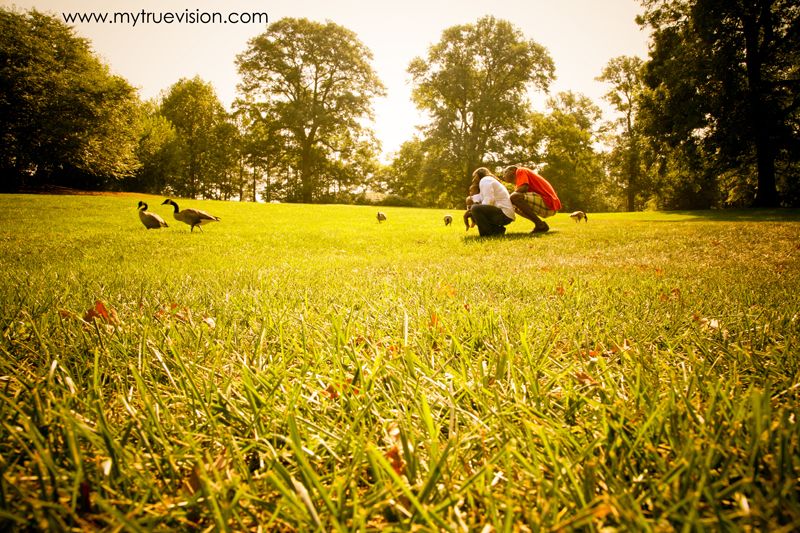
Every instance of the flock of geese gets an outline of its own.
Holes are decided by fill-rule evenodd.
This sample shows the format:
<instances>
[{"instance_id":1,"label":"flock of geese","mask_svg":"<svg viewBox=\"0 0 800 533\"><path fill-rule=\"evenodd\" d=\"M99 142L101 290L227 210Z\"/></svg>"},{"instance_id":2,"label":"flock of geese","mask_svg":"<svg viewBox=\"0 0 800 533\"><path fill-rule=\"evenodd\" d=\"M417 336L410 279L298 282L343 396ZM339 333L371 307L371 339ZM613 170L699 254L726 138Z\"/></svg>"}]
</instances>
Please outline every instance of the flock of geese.
<instances>
[{"instance_id":1,"label":"flock of geese","mask_svg":"<svg viewBox=\"0 0 800 533\"><path fill-rule=\"evenodd\" d=\"M192 208L180 210L178 204L174 201L170 199L166 199L161 205L169 205L173 206L173 216L176 220L184 223L190 225L192 233L196 226L202 231L202 225L211 222L220 221L219 217L214 216L204 211ZM148 211L148 204L139 200L138 207L139 217L144 226L148 229L158 229L162 227L168 227L168 225L162 217L155 213ZM577 222L581 220L588 221L587 215L582 211L576 211L569 216ZM474 226L471 220L469 210L464 214L464 220L467 230ZM387 220L385 213L379 211L376 218L379 223ZM448 214L444 216L444 222L445 226L449 226L452 222L452 216Z\"/></svg>"},{"instance_id":2,"label":"flock of geese","mask_svg":"<svg viewBox=\"0 0 800 533\"><path fill-rule=\"evenodd\" d=\"M192 208L180 210L178 204L174 201L170 199L166 199L161 205L171 205L173 208L173 216L175 220L182 222L190 226L192 232L196 226L202 231L202 225L211 222L220 221L220 218L210 214L208 212ZM148 211L148 204L142 201L138 201L138 211L139 217L143 225L148 229L157 229L169 226L161 216L156 213ZM387 220L385 213L379 211L377 214L377 219L379 223ZM452 222L452 217L449 215L445 215L444 220L446 226Z\"/></svg>"},{"instance_id":3,"label":"flock of geese","mask_svg":"<svg viewBox=\"0 0 800 533\"><path fill-rule=\"evenodd\" d=\"M180 210L178 204L170 199L166 199L161 205L169 205L173 206L173 216L175 220L182 222L190 226L192 233L196 226L202 231L202 225L210 222L219 221L219 217L214 216L204 211L191 208ZM148 204L139 200L138 207L138 212L140 220L147 229L158 229L162 227L168 227L166 221L158 214L148 211Z\"/></svg>"}]
</instances>

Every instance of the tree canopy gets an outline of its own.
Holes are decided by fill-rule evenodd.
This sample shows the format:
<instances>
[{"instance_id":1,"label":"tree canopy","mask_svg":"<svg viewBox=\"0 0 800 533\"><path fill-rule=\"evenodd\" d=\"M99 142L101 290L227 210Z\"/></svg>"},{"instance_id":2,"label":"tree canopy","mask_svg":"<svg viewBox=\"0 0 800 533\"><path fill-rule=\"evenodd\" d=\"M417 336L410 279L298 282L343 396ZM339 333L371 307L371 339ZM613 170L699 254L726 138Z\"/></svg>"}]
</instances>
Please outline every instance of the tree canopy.
<instances>
[{"instance_id":1,"label":"tree canopy","mask_svg":"<svg viewBox=\"0 0 800 533\"><path fill-rule=\"evenodd\" d=\"M586 96L567 91L558 94L548 100L548 114L535 113L530 120L530 127L532 131L531 147L541 146L538 151L542 154L540 160L542 174L554 185L563 204L565 210L604 210L609 206L603 196L603 178L604 172L602 159L594 147L599 139L599 123L601 116L601 109Z\"/></svg>"},{"instance_id":2,"label":"tree canopy","mask_svg":"<svg viewBox=\"0 0 800 533\"><path fill-rule=\"evenodd\" d=\"M635 211L637 204L637 197L641 202L643 193L648 192L644 182L643 159L643 140L638 117L644 85L642 79L643 60L637 57L621 56L610 60L597 80L610 84L610 88L604 97L618 113L618 117L609 122L610 135L606 135L611 141L612 146L609 159L611 172L611 179L619 185L625 197L625 203L627 211Z\"/></svg>"},{"instance_id":3,"label":"tree canopy","mask_svg":"<svg viewBox=\"0 0 800 533\"><path fill-rule=\"evenodd\" d=\"M137 140L139 102L135 91L127 81L110 73L108 68L94 56L87 40L77 37L72 29L53 17L34 11L22 13L0 8L0 164L6 189L43 182L93 187L108 186L107 180L118 180L131 174L138 164L134 154Z\"/></svg>"},{"instance_id":4,"label":"tree canopy","mask_svg":"<svg viewBox=\"0 0 800 533\"><path fill-rule=\"evenodd\" d=\"M299 189L295 197L304 202L311 202L323 195L332 182L340 181L347 172L342 169L357 166L363 155L371 153L376 142L371 132L363 123L372 116L372 99L385 91L370 63L372 54L351 30L331 22L321 23L306 19L286 18L270 24L266 32L250 40L248 49L237 57L237 63L242 79L240 89L244 96L243 101L279 127L272 129L274 135L281 135L285 163L297 172Z\"/></svg>"},{"instance_id":5,"label":"tree canopy","mask_svg":"<svg viewBox=\"0 0 800 533\"><path fill-rule=\"evenodd\" d=\"M170 88L160 107L161 114L173 125L176 131L180 157L180 171L170 186L178 194L190 197L201 195L207 197L225 197L228 174L234 165L236 144L235 139L236 134L235 127L227 121L227 115L212 86L198 77L191 79L181 79Z\"/></svg>"},{"instance_id":6,"label":"tree canopy","mask_svg":"<svg viewBox=\"0 0 800 533\"><path fill-rule=\"evenodd\" d=\"M288 17L271 23L235 58L240 76L239 97L229 113L217 97L213 86L198 77L178 80L158 99L142 103L133 87L95 57L89 42L54 16L0 8L0 189L7 190L50 184L93 189L122 189L205 198L324 202L361 201L369 190L387 193L397 205L461 206L473 169L485 165L494 170L511 163L532 166L552 181L568 209L706 208L716 206L800 206L800 11L793 0L641 0L643 10L636 22L652 31L649 58L612 57L596 79L609 85L605 98L612 108L612 116L602 117L596 103L569 89L547 99L546 109L533 111L530 99L537 91L546 93L555 77L555 65L547 50L510 22L490 16L444 29L439 40L408 64L413 101L428 119L385 165L379 162L380 144L371 128L373 100L386 92L372 66L372 54L353 31L334 23Z\"/></svg>"},{"instance_id":7,"label":"tree canopy","mask_svg":"<svg viewBox=\"0 0 800 533\"><path fill-rule=\"evenodd\" d=\"M744 201L759 206L777 206L779 202L778 183L786 196L796 186L798 162L800 155L798 120L800 116L800 80L797 69L800 59L800 10L793 0L643 0L645 11L639 21L653 29L650 59L645 66L644 79L650 90L643 104L649 135L662 138L671 146L689 153L701 150L710 165L709 171L716 175L733 172L738 176L735 186L745 196Z\"/></svg>"}]
</instances>

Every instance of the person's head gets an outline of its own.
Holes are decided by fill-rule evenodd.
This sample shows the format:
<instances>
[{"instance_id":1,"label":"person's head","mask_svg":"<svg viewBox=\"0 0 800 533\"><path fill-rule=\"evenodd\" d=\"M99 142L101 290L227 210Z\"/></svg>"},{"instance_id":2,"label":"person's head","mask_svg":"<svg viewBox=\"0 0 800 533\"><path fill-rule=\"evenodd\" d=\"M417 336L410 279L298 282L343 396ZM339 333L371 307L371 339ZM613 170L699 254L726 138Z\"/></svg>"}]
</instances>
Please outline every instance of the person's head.
<instances>
[{"instance_id":1,"label":"person's head","mask_svg":"<svg viewBox=\"0 0 800 533\"><path fill-rule=\"evenodd\" d=\"M488 176L494 176L489 169L485 167L481 167L472 172L472 179L469 190L470 195L478 194L479 190L479 183L482 178Z\"/></svg>"},{"instance_id":2,"label":"person's head","mask_svg":"<svg viewBox=\"0 0 800 533\"><path fill-rule=\"evenodd\" d=\"M484 177L489 176L493 176L493 175L489 169L485 167L480 167L474 171L472 175L473 179L478 181Z\"/></svg>"},{"instance_id":3,"label":"person's head","mask_svg":"<svg viewBox=\"0 0 800 533\"><path fill-rule=\"evenodd\" d=\"M516 172L519 167L515 165L511 165L506 167L503 172L503 181L514 183L515 181Z\"/></svg>"}]
</instances>

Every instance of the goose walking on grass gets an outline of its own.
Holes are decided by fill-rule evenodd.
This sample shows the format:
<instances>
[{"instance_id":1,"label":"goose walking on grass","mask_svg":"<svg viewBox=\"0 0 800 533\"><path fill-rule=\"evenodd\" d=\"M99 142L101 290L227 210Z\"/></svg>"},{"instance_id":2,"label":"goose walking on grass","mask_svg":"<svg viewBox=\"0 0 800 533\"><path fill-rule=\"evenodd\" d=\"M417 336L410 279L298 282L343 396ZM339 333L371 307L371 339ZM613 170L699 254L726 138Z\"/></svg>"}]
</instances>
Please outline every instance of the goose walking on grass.
<instances>
[{"instance_id":1,"label":"goose walking on grass","mask_svg":"<svg viewBox=\"0 0 800 533\"><path fill-rule=\"evenodd\" d=\"M168 225L160 215L147 211L148 207L147 203L139 201L138 206L138 212L140 220L147 229L158 229L162 227L168 227Z\"/></svg>"},{"instance_id":2,"label":"goose walking on grass","mask_svg":"<svg viewBox=\"0 0 800 533\"><path fill-rule=\"evenodd\" d=\"M588 217L585 212L581 211L576 211L569 215L576 223L577 223L583 220L588 223Z\"/></svg>"},{"instance_id":3,"label":"goose walking on grass","mask_svg":"<svg viewBox=\"0 0 800 533\"><path fill-rule=\"evenodd\" d=\"M166 199L162 204L163 205L168 204L174 207L173 216L176 220L182 222L191 226L192 233L194 228L196 225L202 231L202 226L200 225L220 220L219 218L201 210L190 208L180 210L177 203L170 199Z\"/></svg>"}]
</instances>

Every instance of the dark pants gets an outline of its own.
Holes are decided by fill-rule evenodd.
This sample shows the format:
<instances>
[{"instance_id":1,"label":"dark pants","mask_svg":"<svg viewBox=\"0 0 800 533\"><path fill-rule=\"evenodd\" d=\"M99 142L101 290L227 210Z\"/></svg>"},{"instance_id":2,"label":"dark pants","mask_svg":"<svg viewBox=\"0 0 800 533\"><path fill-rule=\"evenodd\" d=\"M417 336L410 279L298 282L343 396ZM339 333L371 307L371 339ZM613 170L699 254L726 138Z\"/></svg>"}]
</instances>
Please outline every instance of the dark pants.
<instances>
[{"instance_id":1,"label":"dark pants","mask_svg":"<svg viewBox=\"0 0 800 533\"><path fill-rule=\"evenodd\" d=\"M504 234L506 230L505 226L513 221L504 214L501 209L495 206L480 204L476 204L471 207L471 211L474 222L478 227L480 236L489 236L493 235Z\"/></svg>"}]
</instances>

